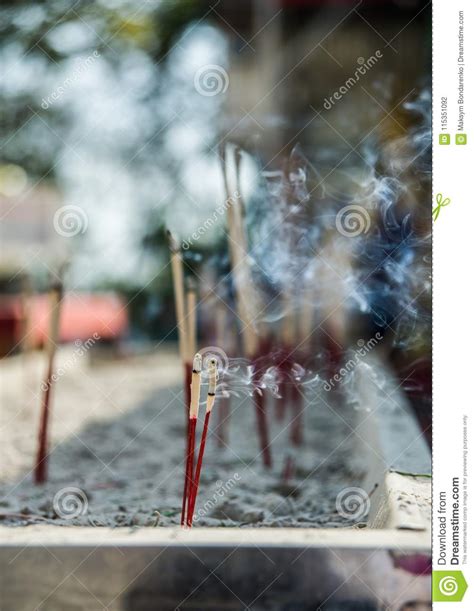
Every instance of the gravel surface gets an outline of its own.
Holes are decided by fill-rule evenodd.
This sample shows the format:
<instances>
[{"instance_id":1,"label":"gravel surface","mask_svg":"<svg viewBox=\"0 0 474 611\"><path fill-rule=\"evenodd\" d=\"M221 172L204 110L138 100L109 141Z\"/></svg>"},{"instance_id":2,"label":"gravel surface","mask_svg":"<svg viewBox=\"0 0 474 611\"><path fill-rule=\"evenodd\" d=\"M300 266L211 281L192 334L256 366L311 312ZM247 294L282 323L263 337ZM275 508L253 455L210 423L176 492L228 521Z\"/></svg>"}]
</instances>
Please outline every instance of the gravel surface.
<instances>
[{"instance_id":1,"label":"gravel surface","mask_svg":"<svg viewBox=\"0 0 474 611\"><path fill-rule=\"evenodd\" d=\"M133 356L116 361L90 362L89 355L77 356L77 349L69 347L60 350L56 367L61 374L54 389L48 483L42 487L33 485L31 471L35 449L39 409L39 388L44 364L41 354L12 358L5 362L0 381L2 388L2 461L0 477L0 523L15 526L37 523L98 526L165 526L179 523L183 482L184 437L185 428L180 365L171 347L153 355ZM247 397L232 398L228 432L230 441L226 448L218 448L219 427L218 402L213 413L196 509L196 526L255 526L338 527L364 522L358 513L354 518L336 510L336 496L347 487L360 486L364 473L364 465L356 459L357 435L351 434L358 417L357 411L345 404L344 395L331 391L323 396L307 392L304 419L304 445L295 452L288 442L288 421L271 423L273 469L265 470L262 465L257 442L255 414L251 399ZM282 472L289 455L296 466L290 480L282 481ZM268 413L271 418L275 413L274 398L268 398Z\"/></svg>"}]
</instances>

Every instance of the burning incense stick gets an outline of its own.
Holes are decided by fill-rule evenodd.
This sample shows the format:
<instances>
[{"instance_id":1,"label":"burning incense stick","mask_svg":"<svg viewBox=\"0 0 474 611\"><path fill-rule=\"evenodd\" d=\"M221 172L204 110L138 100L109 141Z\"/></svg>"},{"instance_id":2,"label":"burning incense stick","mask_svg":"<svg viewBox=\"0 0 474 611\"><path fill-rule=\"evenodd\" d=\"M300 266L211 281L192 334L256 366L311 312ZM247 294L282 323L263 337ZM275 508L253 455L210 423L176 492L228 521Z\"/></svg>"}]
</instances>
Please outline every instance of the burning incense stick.
<instances>
[{"instance_id":1,"label":"burning incense stick","mask_svg":"<svg viewBox=\"0 0 474 611\"><path fill-rule=\"evenodd\" d=\"M188 438L187 441L187 456L185 477L182 506L181 519L181 525L184 525L186 518L186 509L188 505L188 499L192 492L192 488L194 465L194 454L196 426L199 408L200 391L201 383L202 357L198 352L194 358L193 363L191 387L191 398L189 408Z\"/></svg>"},{"instance_id":2,"label":"burning incense stick","mask_svg":"<svg viewBox=\"0 0 474 611\"><path fill-rule=\"evenodd\" d=\"M207 436L210 416L215 402L216 389L218 377L217 366L217 361L214 359L210 359L208 367L209 384L206 405L206 413L201 437L200 446L197 464L193 479L191 494L189 498L189 504L187 516L187 524L190 528L192 525L195 505L197 497L201 471Z\"/></svg>"},{"instance_id":3,"label":"burning incense stick","mask_svg":"<svg viewBox=\"0 0 474 611\"><path fill-rule=\"evenodd\" d=\"M50 412L51 393L53 381L53 373L54 361L59 334L60 311L63 288L61 279L54 284L50 290L50 318L49 333L46 342L47 366L47 372L42 387L42 401L39 432L38 437L38 445L36 461L34 471L34 480L36 484L41 484L45 482L47 478L48 438L48 428Z\"/></svg>"}]
</instances>

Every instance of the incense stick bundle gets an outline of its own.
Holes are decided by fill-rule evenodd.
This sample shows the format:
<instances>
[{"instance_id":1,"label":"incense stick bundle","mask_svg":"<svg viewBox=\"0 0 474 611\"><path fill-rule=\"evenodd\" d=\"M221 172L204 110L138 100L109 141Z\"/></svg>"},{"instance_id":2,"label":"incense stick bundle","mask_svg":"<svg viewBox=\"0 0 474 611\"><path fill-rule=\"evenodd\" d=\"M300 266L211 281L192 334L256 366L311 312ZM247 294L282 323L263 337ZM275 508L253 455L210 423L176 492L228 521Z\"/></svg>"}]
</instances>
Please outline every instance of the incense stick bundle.
<instances>
[{"instance_id":1,"label":"incense stick bundle","mask_svg":"<svg viewBox=\"0 0 474 611\"><path fill-rule=\"evenodd\" d=\"M187 442L187 454L184 487L182 504L181 519L181 525L184 525L186 518L186 509L188 506L188 499L192 491L194 464L194 455L196 427L199 407L201 381L202 359L201 355L197 353L194 358L193 363L191 386L191 396L189 408L189 416Z\"/></svg>"},{"instance_id":2,"label":"incense stick bundle","mask_svg":"<svg viewBox=\"0 0 474 611\"><path fill-rule=\"evenodd\" d=\"M200 478L206 442L210 417L215 401L217 382L218 378L217 363L216 359L210 359L208 369L209 382L208 389L205 418L201 438L197 464L193 479L192 491L189 497L189 503L187 515L187 524L190 528L193 522L194 510L197 497Z\"/></svg>"},{"instance_id":3,"label":"incense stick bundle","mask_svg":"<svg viewBox=\"0 0 474 611\"><path fill-rule=\"evenodd\" d=\"M51 287L49 295L50 307L50 319L48 336L46 341L47 371L42 386L42 400L39 431L38 436L38 444L36 460L34 470L34 480L36 484L41 484L45 482L47 478L48 438L48 427L50 415L51 397L51 393L53 382L53 374L54 362L59 335L60 312L63 289L61 279Z\"/></svg>"}]
</instances>

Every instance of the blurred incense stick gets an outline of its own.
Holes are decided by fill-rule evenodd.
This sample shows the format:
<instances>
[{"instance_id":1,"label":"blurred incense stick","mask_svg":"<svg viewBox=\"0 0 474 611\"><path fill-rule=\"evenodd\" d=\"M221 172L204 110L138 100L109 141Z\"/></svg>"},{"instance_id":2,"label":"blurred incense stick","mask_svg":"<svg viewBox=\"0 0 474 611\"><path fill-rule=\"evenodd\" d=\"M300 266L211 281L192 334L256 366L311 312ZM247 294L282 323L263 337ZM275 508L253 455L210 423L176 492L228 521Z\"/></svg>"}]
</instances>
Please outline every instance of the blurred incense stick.
<instances>
[{"instance_id":1,"label":"blurred incense stick","mask_svg":"<svg viewBox=\"0 0 474 611\"><path fill-rule=\"evenodd\" d=\"M177 326L178 332L179 352L183 363L187 362L187 347L189 343L186 321L183 262L181 250L178 243L169 230L167 231L168 243L170 251L172 274Z\"/></svg>"},{"instance_id":2,"label":"blurred incense stick","mask_svg":"<svg viewBox=\"0 0 474 611\"><path fill-rule=\"evenodd\" d=\"M256 295L252 284L247 253L247 242L244 229L242 204L238 201L241 196L238 190L238 185L233 191L230 187L228 146L224 146L222 150L221 162L224 185L228 205L227 209L228 242L233 275L233 279L236 290L237 312L240 322L242 338L245 353L250 358L256 355L258 348L258 338L254 328L255 322L252 312L255 308ZM236 186L238 181L236 176Z\"/></svg>"},{"instance_id":3,"label":"blurred incense stick","mask_svg":"<svg viewBox=\"0 0 474 611\"><path fill-rule=\"evenodd\" d=\"M187 342L186 351L186 361L191 362L196 352L197 340L197 284L195 278L186 278L186 324L187 328L186 337Z\"/></svg>"},{"instance_id":4,"label":"blurred incense stick","mask_svg":"<svg viewBox=\"0 0 474 611\"><path fill-rule=\"evenodd\" d=\"M230 396L220 396L217 411L218 421L216 434L218 447L223 448L228 442L228 433L230 421ZM229 340L230 335L228 325L228 314L226 306L222 301L218 301L215 307L216 313L215 317L216 329L216 345L221 347L224 346L227 352L231 343Z\"/></svg>"},{"instance_id":5,"label":"blurred incense stick","mask_svg":"<svg viewBox=\"0 0 474 611\"><path fill-rule=\"evenodd\" d=\"M248 254L247 238L245 233L241 186L241 155L240 150L225 142L221 148L221 160L223 180L227 201L228 242L232 269L233 281L236 292L237 311L245 356L252 360L256 360L267 333L266 326L260 321L257 334L257 316L262 309L257 291L253 283ZM271 463L269 443L268 425L266 417L265 398L263 394L255 394L254 399L261 450L265 466L269 467ZM233 174L234 189L231 188L231 174ZM256 379L260 376L260 372L254 371Z\"/></svg>"},{"instance_id":6,"label":"blurred incense stick","mask_svg":"<svg viewBox=\"0 0 474 611\"><path fill-rule=\"evenodd\" d=\"M53 285L49 291L50 313L50 317L48 337L46 338L45 349L47 360L47 371L42 386L42 399L39 430L38 437L38 446L35 466L34 471L34 479L36 484L41 484L45 482L47 478L48 438L48 427L50 418L52 386L54 382L53 372L55 355L59 338L59 333L60 315L63 291L63 286L62 279L58 279Z\"/></svg>"}]
</instances>

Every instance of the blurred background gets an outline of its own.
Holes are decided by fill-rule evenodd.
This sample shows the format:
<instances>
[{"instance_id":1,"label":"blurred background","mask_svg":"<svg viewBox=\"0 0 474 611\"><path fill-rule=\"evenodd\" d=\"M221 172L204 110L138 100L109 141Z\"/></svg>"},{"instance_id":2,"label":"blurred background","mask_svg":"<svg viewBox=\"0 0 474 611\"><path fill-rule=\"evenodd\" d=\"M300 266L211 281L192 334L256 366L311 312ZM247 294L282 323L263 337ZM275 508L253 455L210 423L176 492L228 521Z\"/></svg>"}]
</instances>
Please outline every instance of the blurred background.
<instances>
[{"instance_id":1,"label":"blurred background","mask_svg":"<svg viewBox=\"0 0 474 611\"><path fill-rule=\"evenodd\" d=\"M206 278L225 276L229 267L225 233L225 214L214 214L226 199L219 160L221 147L231 142L242 150L243 196L247 203L247 228L256 245L252 256L270 300L273 288L283 281L274 268L279 244L254 239L276 211L267 204L281 195L280 173L288 175L296 202L311 210L311 249L326 249L325 259L344 266L326 239L326 219L346 205L363 201L372 219L370 230L353 249L349 285L364 286L355 294L345 335L359 329L391 331L390 359L409 393L425 404L423 419L429 422L430 369L431 91L431 15L429 4L416 0L358 2L305 0L201 1L49 0L40 2L4 1L1 5L1 106L2 124L0 164L1 259L0 274L0 352L5 357L25 348L40 347L47 332L46 290L63 269L66 288L60 340L87 339L96 331L104 342L126 341L153 347L159 341L177 339L166 228L184 244L185 264L201 278L201 299L206 295ZM191 239L209 216L215 218L211 228ZM232 287L223 286L220 297L232 305ZM290 259L294 244L286 244L281 254ZM272 322L282 315L271 310L265 320ZM205 323L205 309L198 316Z\"/></svg>"}]
</instances>

